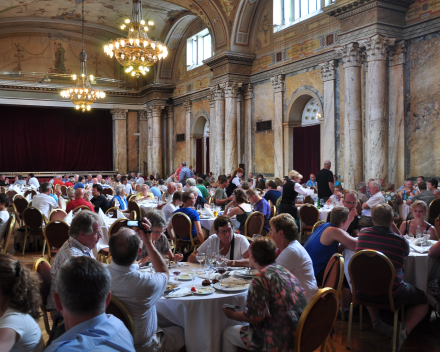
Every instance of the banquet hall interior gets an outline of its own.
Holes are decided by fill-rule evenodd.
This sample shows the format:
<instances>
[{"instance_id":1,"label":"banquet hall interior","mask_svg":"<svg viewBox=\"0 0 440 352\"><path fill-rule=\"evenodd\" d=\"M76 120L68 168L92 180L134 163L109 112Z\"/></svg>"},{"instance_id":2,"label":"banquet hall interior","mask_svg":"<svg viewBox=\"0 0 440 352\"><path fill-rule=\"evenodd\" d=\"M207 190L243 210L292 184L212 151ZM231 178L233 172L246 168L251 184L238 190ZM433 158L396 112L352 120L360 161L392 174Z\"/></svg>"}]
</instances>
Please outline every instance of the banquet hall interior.
<instances>
[{"instance_id":1,"label":"banquet hall interior","mask_svg":"<svg viewBox=\"0 0 440 352\"><path fill-rule=\"evenodd\" d=\"M0 243L2 250L32 272L36 261L42 257L42 248L30 250L16 238L26 236L31 243L31 228L23 220L23 211L18 211L13 196L31 201L34 195L23 188L31 185L30 178L39 180L34 193L46 193L41 185L60 177L62 187L48 186L59 204L78 200L75 184L79 181L92 196L92 180L101 175L103 185L112 189L116 214L136 220L145 215L142 204L130 209L129 192L142 194L143 179L162 189L163 201L174 201L165 184L180 181L174 174L188 167L193 178L207 180L208 197L202 202L211 203L224 176L231 185L239 169L241 189L246 182L264 180L262 187L252 186L267 194L268 181L291 181L291 169L299 172L303 186L327 164L344 191L354 191L361 207L359 192L370 197L375 180L380 182L382 193L403 194L393 208L398 229L417 217L405 191L408 182L427 184L434 197L440 198L437 186L440 179L440 59L440 4L437 0L28 0L0 1L0 182L3 194L21 179L5 210L12 214L6 220L12 226L9 241L7 229ZM376 331L366 309L353 323L349 314L350 293L346 305L335 319L328 350L345 351L350 338L352 351L393 351L393 342ZM399 351L440 351L440 301L435 308L431 303L427 314L408 336ZM418 283L407 281L427 293L427 281L440 276L440 259L430 256L426 248L413 262L405 261L405 281L410 275ZM186 332L194 327L184 325L186 351L220 351L225 342L218 336L202 348ZM307 197L294 203L298 235L307 240L315 229L313 221L307 234L307 225L299 215ZM91 255L107 265L111 256L108 247L111 226L107 226L107 244L93 250ZM53 317L46 315L37 321L46 344ZM326 213L320 199L311 202L319 211L317 221L328 222L333 205ZM216 231L214 221L200 220L205 240ZM393 329L395 315L389 308L380 310L383 320ZM48 242L43 257L53 266L57 252ZM431 223L437 241L440 228L440 204ZM72 179L72 192L62 186L65 176L84 176L84 181ZM218 331L194 331L191 336L221 334L227 324L222 321ZM118 189L121 182L127 187L127 209ZM157 305L158 316L164 312L164 303L179 301L161 299ZM271 202L272 216L281 213L278 202ZM160 208L161 194L156 205L149 201L145 209ZM211 320L224 315L220 305ZM187 187L196 186L183 183L182 203ZM243 311L246 296L243 292L242 303L236 303ZM190 254L181 249L185 264ZM42 234L49 218L39 225ZM283 193L282 183L274 185ZM246 193L248 204L253 196ZM176 243L169 238L175 252ZM345 279L351 275L346 267Z\"/></svg>"}]
</instances>

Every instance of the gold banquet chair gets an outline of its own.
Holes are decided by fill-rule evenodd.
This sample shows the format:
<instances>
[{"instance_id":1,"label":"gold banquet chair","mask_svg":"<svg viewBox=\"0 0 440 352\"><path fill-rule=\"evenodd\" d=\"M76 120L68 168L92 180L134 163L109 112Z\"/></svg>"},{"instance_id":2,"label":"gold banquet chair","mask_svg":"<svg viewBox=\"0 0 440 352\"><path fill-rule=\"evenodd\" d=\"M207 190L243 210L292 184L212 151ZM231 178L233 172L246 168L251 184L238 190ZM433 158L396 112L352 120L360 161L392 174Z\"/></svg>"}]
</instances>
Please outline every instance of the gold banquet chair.
<instances>
[{"instance_id":1,"label":"gold banquet chair","mask_svg":"<svg viewBox=\"0 0 440 352\"><path fill-rule=\"evenodd\" d=\"M8 248L10 239L15 228L16 220L14 219L16 219L14 214L11 214L7 224L6 227L6 231L4 238L4 245L3 243L1 252L6 253L8 252Z\"/></svg>"},{"instance_id":2,"label":"gold banquet chair","mask_svg":"<svg viewBox=\"0 0 440 352\"><path fill-rule=\"evenodd\" d=\"M190 247L194 249L201 245L200 241L197 237L193 238L192 233L192 223L190 219L186 214L182 213L174 213L170 220L171 224L172 231L176 239L175 248ZM184 238L189 237L191 241L185 240L181 240L182 236Z\"/></svg>"},{"instance_id":3,"label":"gold banquet chair","mask_svg":"<svg viewBox=\"0 0 440 352\"><path fill-rule=\"evenodd\" d=\"M106 314L111 314L121 320L132 335L134 337L135 328L134 321L130 313L126 307L121 300L112 295L111 300L109 304L106 309Z\"/></svg>"}]
</instances>

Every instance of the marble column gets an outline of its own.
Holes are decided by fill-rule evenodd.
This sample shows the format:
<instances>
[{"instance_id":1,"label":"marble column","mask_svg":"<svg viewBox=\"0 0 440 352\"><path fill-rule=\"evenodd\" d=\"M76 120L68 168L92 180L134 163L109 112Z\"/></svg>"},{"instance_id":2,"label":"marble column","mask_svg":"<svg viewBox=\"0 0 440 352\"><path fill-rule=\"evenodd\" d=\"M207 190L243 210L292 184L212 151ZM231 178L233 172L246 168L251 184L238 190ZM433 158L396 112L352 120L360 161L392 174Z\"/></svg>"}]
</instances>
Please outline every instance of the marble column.
<instances>
[{"instance_id":1,"label":"marble column","mask_svg":"<svg viewBox=\"0 0 440 352\"><path fill-rule=\"evenodd\" d=\"M283 123L284 141L283 153L284 157L284 176L289 174L289 173L293 168L293 161L294 157L293 153L294 129L296 127L301 127L301 122L297 123L285 122Z\"/></svg>"},{"instance_id":2,"label":"marble column","mask_svg":"<svg viewBox=\"0 0 440 352\"><path fill-rule=\"evenodd\" d=\"M405 84L405 78L404 69L406 61L406 41L401 41L394 46L390 52L389 69L389 140L388 181L396 185L403 184L405 177L405 125L404 114L405 94L404 90Z\"/></svg>"},{"instance_id":3,"label":"marble column","mask_svg":"<svg viewBox=\"0 0 440 352\"><path fill-rule=\"evenodd\" d=\"M174 144L175 140L174 135L174 108L170 105L167 110L168 117L167 122L167 175L169 175L175 171L174 168Z\"/></svg>"},{"instance_id":4,"label":"marble column","mask_svg":"<svg viewBox=\"0 0 440 352\"><path fill-rule=\"evenodd\" d=\"M274 146L274 177L278 177L282 179L284 174L283 169L284 161L283 154L283 129L284 103L284 75L281 74L271 78L273 86L274 94L274 117L273 124Z\"/></svg>"},{"instance_id":5,"label":"marble column","mask_svg":"<svg viewBox=\"0 0 440 352\"><path fill-rule=\"evenodd\" d=\"M224 131L225 139L225 150L224 154L225 164L225 173L228 174L228 173L232 174L234 170L238 167L237 140L237 94L238 86L236 82L227 82L223 84L225 99L225 127Z\"/></svg>"},{"instance_id":6,"label":"marble column","mask_svg":"<svg viewBox=\"0 0 440 352\"><path fill-rule=\"evenodd\" d=\"M184 103L186 114L186 131L185 135L186 151L186 158L187 167L188 167L193 164L192 163L191 144L192 140L191 137L191 133L192 103L190 100L186 100Z\"/></svg>"},{"instance_id":7,"label":"marble column","mask_svg":"<svg viewBox=\"0 0 440 352\"><path fill-rule=\"evenodd\" d=\"M208 95L208 99L210 104L210 114L209 137L209 158L210 162L209 169L213 174L213 175L218 176L216 161L217 156L214 149L218 147L215 142L216 132L216 119L215 106L214 93L211 87L211 94Z\"/></svg>"},{"instance_id":8,"label":"marble column","mask_svg":"<svg viewBox=\"0 0 440 352\"><path fill-rule=\"evenodd\" d=\"M148 127L147 110L141 110L139 111L140 121L140 168L139 172L144 173L144 169L145 169L144 165L148 164L148 150L149 152L148 143Z\"/></svg>"},{"instance_id":9,"label":"marble column","mask_svg":"<svg viewBox=\"0 0 440 352\"><path fill-rule=\"evenodd\" d=\"M369 77L367 85L368 111L367 111L369 123L367 127L369 130L368 136L369 140L368 146L369 172L365 177L366 179L373 178L375 179L382 178L387 182L388 178L388 125L389 121L387 108L388 104L387 75L387 55L389 46L394 44L395 40L380 35L376 35L359 42L360 46L365 48L368 63Z\"/></svg>"},{"instance_id":10,"label":"marble column","mask_svg":"<svg viewBox=\"0 0 440 352\"><path fill-rule=\"evenodd\" d=\"M114 169L118 171L118 173L123 174L127 173L127 131L126 122L128 110L120 109L115 109L111 111L113 123L113 130L114 152Z\"/></svg>"},{"instance_id":11,"label":"marble column","mask_svg":"<svg viewBox=\"0 0 440 352\"><path fill-rule=\"evenodd\" d=\"M215 147L217 156L216 160L217 164L217 176L221 174L225 174L225 161L224 157L225 147L225 104L224 91L220 85L216 85L214 88L215 112L216 114L216 140Z\"/></svg>"},{"instance_id":12,"label":"marble column","mask_svg":"<svg viewBox=\"0 0 440 352\"><path fill-rule=\"evenodd\" d=\"M356 43L350 43L339 49L339 51L342 55L344 67L345 87L344 95L345 99L344 134L344 165L343 170L344 184L344 188L351 190L355 190L358 183L362 181L363 177L362 126L362 102L361 95L362 91L361 82L361 58L359 45Z\"/></svg>"},{"instance_id":13,"label":"marble column","mask_svg":"<svg viewBox=\"0 0 440 352\"><path fill-rule=\"evenodd\" d=\"M151 153L152 157L151 170L151 174L159 173L159 174L163 175L162 144L162 111L165 106L155 105L152 108L152 148Z\"/></svg>"},{"instance_id":14,"label":"marble column","mask_svg":"<svg viewBox=\"0 0 440 352\"><path fill-rule=\"evenodd\" d=\"M237 108L236 106L237 115L237 165L242 164L244 151L243 148L243 123L242 125L243 120L242 111L243 111L242 106L243 98L241 90L240 89L237 93Z\"/></svg>"},{"instance_id":15,"label":"marble column","mask_svg":"<svg viewBox=\"0 0 440 352\"><path fill-rule=\"evenodd\" d=\"M153 160L152 149L153 137L152 135L153 131L152 106L148 104L147 110L147 114L148 134L148 147L147 158L148 156L147 163L147 176L151 175L152 173Z\"/></svg>"},{"instance_id":16,"label":"marble column","mask_svg":"<svg viewBox=\"0 0 440 352\"><path fill-rule=\"evenodd\" d=\"M246 174L253 173L254 171L253 161L253 157L252 138L254 133L252 119L252 111L253 89L253 84L247 84L244 88L244 98L245 102L244 107L244 139L245 137L244 146L245 162Z\"/></svg>"},{"instance_id":17,"label":"marble column","mask_svg":"<svg viewBox=\"0 0 440 352\"><path fill-rule=\"evenodd\" d=\"M334 169L336 169L336 115L335 92L336 74L337 60L330 60L330 61L320 64L322 70L324 97L324 105L322 114L320 119L321 123L320 129L321 135L321 154L320 158L321 162L320 165L324 165L324 161L329 160L332 164Z\"/></svg>"}]
</instances>

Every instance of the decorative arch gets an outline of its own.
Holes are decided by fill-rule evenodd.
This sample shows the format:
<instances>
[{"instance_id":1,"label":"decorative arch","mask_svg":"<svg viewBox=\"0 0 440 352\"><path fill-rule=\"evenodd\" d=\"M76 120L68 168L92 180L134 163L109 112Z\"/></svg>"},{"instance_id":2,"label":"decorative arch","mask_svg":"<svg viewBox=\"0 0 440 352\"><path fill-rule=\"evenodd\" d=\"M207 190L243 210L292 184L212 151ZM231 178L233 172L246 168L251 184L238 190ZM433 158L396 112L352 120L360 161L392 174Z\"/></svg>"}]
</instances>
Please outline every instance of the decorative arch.
<instances>
[{"instance_id":1,"label":"decorative arch","mask_svg":"<svg viewBox=\"0 0 440 352\"><path fill-rule=\"evenodd\" d=\"M203 110L198 111L193 120L191 126L191 133L190 137L191 149L192 153L191 158L193 165L197 165L197 140L202 139L201 145L202 149L201 153L202 163L201 161L202 168L201 172L206 173L209 169L209 161L208 157L210 148L213 147L211 140L207 134L206 136L206 125L210 126L210 118L208 113ZM198 169L196 166L196 170L200 172Z\"/></svg>"}]
</instances>

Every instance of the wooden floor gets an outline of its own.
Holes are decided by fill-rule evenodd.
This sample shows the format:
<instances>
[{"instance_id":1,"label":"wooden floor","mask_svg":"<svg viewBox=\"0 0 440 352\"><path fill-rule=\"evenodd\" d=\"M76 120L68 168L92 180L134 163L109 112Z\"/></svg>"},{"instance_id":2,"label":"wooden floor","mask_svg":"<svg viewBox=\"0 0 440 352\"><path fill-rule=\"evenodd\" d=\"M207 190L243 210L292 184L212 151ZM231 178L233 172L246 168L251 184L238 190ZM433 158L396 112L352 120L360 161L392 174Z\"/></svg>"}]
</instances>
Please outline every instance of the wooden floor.
<instances>
[{"instance_id":1,"label":"wooden floor","mask_svg":"<svg viewBox=\"0 0 440 352\"><path fill-rule=\"evenodd\" d=\"M420 324L413 331L402 347L401 352L440 352L440 319L436 318L433 312L429 321ZM352 334L352 346L351 351L380 352L389 352L391 344L389 339L381 336L377 332L373 331L371 321L365 309L364 312L364 331L359 331L359 323L353 323ZM334 344L337 351L347 351L346 348L348 325L347 321L343 322L338 319L335 324L336 333L333 337ZM31 270L33 270L33 264L37 259L41 258L41 252L37 253L26 253L24 257L19 253L15 253L12 244L9 247L9 253ZM44 340L47 341L48 337L44 327L43 319L39 319L39 325L42 331ZM12 238L10 243L13 243Z\"/></svg>"}]
</instances>

